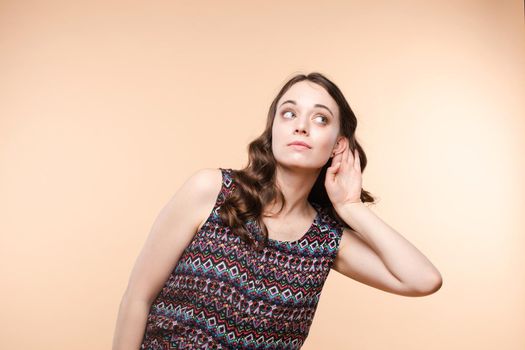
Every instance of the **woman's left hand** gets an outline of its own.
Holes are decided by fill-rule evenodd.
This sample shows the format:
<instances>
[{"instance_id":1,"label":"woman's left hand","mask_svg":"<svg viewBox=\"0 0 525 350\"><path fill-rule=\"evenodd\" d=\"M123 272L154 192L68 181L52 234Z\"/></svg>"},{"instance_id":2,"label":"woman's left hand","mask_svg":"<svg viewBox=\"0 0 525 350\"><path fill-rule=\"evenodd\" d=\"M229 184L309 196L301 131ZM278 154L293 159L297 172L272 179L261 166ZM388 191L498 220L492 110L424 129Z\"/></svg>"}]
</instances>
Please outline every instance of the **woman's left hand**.
<instances>
[{"instance_id":1,"label":"woman's left hand","mask_svg":"<svg viewBox=\"0 0 525 350\"><path fill-rule=\"evenodd\" d=\"M353 156L348 146L344 152L335 155L332 159L331 166L327 170L325 180L325 187L330 200L335 209L343 205L348 203L361 202L362 176L359 155L357 148L355 150Z\"/></svg>"}]
</instances>

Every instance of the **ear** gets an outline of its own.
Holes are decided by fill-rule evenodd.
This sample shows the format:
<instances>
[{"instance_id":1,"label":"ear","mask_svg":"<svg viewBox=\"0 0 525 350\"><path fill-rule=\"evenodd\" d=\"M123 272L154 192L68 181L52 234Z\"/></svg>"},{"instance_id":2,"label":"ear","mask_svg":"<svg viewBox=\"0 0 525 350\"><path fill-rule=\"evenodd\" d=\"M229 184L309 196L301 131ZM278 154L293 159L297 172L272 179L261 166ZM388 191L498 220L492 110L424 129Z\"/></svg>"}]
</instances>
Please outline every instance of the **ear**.
<instances>
[{"instance_id":1,"label":"ear","mask_svg":"<svg viewBox=\"0 0 525 350\"><path fill-rule=\"evenodd\" d=\"M345 149L347 149L349 146L349 141L347 137L343 136L338 136L338 137L333 149L332 154L336 154L343 153Z\"/></svg>"}]
</instances>

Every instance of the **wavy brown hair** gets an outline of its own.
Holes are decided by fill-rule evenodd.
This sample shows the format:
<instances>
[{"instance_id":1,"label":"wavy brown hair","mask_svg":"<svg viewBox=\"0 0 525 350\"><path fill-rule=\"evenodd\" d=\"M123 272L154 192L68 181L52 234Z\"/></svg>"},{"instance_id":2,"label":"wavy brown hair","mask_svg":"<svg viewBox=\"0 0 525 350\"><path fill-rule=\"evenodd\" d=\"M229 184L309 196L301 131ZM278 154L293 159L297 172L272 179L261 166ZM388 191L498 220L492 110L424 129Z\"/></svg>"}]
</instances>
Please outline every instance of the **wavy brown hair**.
<instances>
[{"instance_id":1,"label":"wavy brown hair","mask_svg":"<svg viewBox=\"0 0 525 350\"><path fill-rule=\"evenodd\" d=\"M232 177L236 185L235 190L224 201L219 211L220 217L242 240L259 251L268 243L268 231L262 220L262 213L264 208L278 198L282 204L280 211L284 207L285 201L284 195L276 185L275 180L276 162L271 148L272 140L272 127L278 102L285 92L296 83L305 80L315 83L323 87L336 102L339 108L340 122L340 129L339 134L348 138L352 152L357 148L360 158L361 172L366 168L367 160L365 152L355 138L355 132L357 125L357 119L339 88L321 73L313 72L307 75L297 74L287 81L275 97L269 108L265 131L248 145L249 158L247 166L239 170L232 170ZM345 227L350 228L337 214L329 198L324 185L327 168L331 166L332 156L322 168L308 196L308 201L314 202L326 209L328 214ZM257 223L262 232L262 241L253 235L244 224L250 220ZM362 188L360 197L361 201L375 204L375 198Z\"/></svg>"}]
</instances>

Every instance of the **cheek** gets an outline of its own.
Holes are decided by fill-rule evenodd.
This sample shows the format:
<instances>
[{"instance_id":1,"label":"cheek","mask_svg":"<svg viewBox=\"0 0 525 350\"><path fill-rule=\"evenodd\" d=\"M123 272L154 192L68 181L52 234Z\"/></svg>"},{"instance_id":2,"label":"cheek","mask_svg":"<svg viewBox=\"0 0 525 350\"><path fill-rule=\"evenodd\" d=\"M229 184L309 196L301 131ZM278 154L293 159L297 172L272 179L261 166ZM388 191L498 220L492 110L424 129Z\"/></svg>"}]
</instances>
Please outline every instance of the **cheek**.
<instances>
[{"instance_id":1,"label":"cheek","mask_svg":"<svg viewBox=\"0 0 525 350\"><path fill-rule=\"evenodd\" d=\"M278 141L282 136L284 133L283 125L282 125L276 121L275 120L272 126L272 141L274 140Z\"/></svg>"},{"instance_id":2,"label":"cheek","mask_svg":"<svg viewBox=\"0 0 525 350\"><path fill-rule=\"evenodd\" d=\"M332 147L335 142L337 138L337 131L335 130L336 131L329 129L321 129L319 130L312 130L311 137L315 140L317 145L320 147Z\"/></svg>"},{"instance_id":3,"label":"cheek","mask_svg":"<svg viewBox=\"0 0 525 350\"><path fill-rule=\"evenodd\" d=\"M271 141L272 149L276 150L275 149L276 145L279 141L281 139L280 130L279 126L274 122L272 128L272 139Z\"/></svg>"}]
</instances>

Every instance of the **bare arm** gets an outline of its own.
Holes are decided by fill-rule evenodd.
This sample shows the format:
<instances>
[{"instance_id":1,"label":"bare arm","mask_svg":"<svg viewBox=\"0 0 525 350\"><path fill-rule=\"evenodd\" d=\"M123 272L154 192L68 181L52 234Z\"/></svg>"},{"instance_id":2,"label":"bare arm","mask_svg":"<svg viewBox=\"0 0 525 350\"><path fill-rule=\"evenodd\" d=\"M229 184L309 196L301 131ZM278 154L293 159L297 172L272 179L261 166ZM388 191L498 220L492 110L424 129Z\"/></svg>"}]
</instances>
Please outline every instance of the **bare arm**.
<instances>
[{"instance_id":1,"label":"bare arm","mask_svg":"<svg viewBox=\"0 0 525 350\"><path fill-rule=\"evenodd\" d=\"M222 184L222 177L220 169L205 168L198 171L188 178L182 186L162 209L156 218L148 237L133 267L127 286L120 304L113 341L113 350L122 350L139 349L143 339L148 314L152 303L164 285L183 252L212 211Z\"/></svg>"},{"instance_id":2,"label":"bare arm","mask_svg":"<svg viewBox=\"0 0 525 350\"><path fill-rule=\"evenodd\" d=\"M139 349L144 335L146 322L149 310L151 304L146 301L128 298L125 294L119 306L119 311L114 335L113 342L113 350L134 349Z\"/></svg>"},{"instance_id":3,"label":"bare arm","mask_svg":"<svg viewBox=\"0 0 525 350\"><path fill-rule=\"evenodd\" d=\"M340 245L334 265L334 269L348 277L382 290L405 296L423 296L434 293L442 286L442 278L439 272L434 266L419 250L400 234L385 223L367 207L361 203L354 203L343 209L339 209L338 213L344 221L357 230L344 229Z\"/></svg>"}]
</instances>

